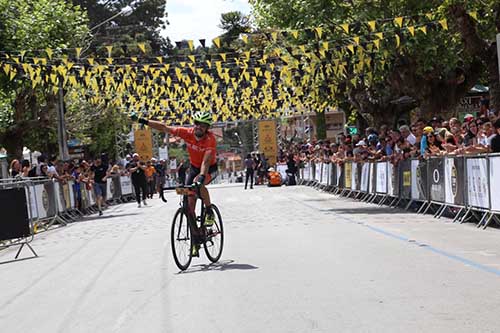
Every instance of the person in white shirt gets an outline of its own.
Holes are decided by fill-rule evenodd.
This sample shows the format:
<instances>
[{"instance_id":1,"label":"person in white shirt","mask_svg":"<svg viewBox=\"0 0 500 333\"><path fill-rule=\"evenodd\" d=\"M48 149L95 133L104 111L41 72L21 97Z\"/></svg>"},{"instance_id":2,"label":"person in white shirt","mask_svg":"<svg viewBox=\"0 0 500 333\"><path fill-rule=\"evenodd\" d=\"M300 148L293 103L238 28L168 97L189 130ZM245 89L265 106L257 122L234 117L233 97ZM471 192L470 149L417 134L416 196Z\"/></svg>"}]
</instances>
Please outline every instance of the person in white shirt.
<instances>
[{"instance_id":1,"label":"person in white shirt","mask_svg":"<svg viewBox=\"0 0 500 333\"><path fill-rule=\"evenodd\" d=\"M412 145L415 145L416 141L416 137L415 136L411 131L409 127L410 126L404 125L399 128L401 134L405 139L407 141Z\"/></svg>"}]
</instances>

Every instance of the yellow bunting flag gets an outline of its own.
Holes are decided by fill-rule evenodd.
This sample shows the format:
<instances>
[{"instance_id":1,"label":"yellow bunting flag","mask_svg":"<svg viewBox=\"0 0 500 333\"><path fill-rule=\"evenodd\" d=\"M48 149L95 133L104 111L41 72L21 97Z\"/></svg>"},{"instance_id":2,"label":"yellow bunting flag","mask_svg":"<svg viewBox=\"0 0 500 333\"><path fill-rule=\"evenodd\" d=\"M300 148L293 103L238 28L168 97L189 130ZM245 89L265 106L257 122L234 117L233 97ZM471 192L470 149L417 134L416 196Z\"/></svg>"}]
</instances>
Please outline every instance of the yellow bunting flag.
<instances>
[{"instance_id":1,"label":"yellow bunting flag","mask_svg":"<svg viewBox=\"0 0 500 333\"><path fill-rule=\"evenodd\" d=\"M298 35L299 31L297 30L291 30L290 32L295 39L299 38L298 37Z\"/></svg>"},{"instance_id":2,"label":"yellow bunting flag","mask_svg":"<svg viewBox=\"0 0 500 333\"><path fill-rule=\"evenodd\" d=\"M221 46L221 40L218 36L216 39L215 37L212 41L217 48L220 48Z\"/></svg>"},{"instance_id":3,"label":"yellow bunting flag","mask_svg":"<svg viewBox=\"0 0 500 333\"><path fill-rule=\"evenodd\" d=\"M188 57L191 61L191 62L195 63L195 56L193 55L188 55Z\"/></svg>"},{"instance_id":4,"label":"yellow bunting flag","mask_svg":"<svg viewBox=\"0 0 500 333\"><path fill-rule=\"evenodd\" d=\"M53 51L52 49L48 48L45 50L49 59L52 59Z\"/></svg>"},{"instance_id":5,"label":"yellow bunting flag","mask_svg":"<svg viewBox=\"0 0 500 333\"><path fill-rule=\"evenodd\" d=\"M82 51L82 48L77 48L75 49L76 53L76 58L79 59Z\"/></svg>"},{"instance_id":6,"label":"yellow bunting flag","mask_svg":"<svg viewBox=\"0 0 500 333\"><path fill-rule=\"evenodd\" d=\"M360 37L353 37L353 39L357 46L358 45L360 44Z\"/></svg>"},{"instance_id":7,"label":"yellow bunting flag","mask_svg":"<svg viewBox=\"0 0 500 333\"><path fill-rule=\"evenodd\" d=\"M478 20L477 16L477 12L475 11L471 12L468 14L477 21Z\"/></svg>"},{"instance_id":8,"label":"yellow bunting flag","mask_svg":"<svg viewBox=\"0 0 500 333\"><path fill-rule=\"evenodd\" d=\"M413 26L409 26L411 27L408 27L408 30L413 37L415 34L415 28Z\"/></svg>"},{"instance_id":9,"label":"yellow bunting flag","mask_svg":"<svg viewBox=\"0 0 500 333\"><path fill-rule=\"evenodd\" d=\"M138 47L142 52L143 53L145 54L146 52L146 48L145 43L138 43L137 45Z\"/></svg>"},{"instance_id":10,"label":"yellow bunting flag","mask_svg":"<svg viewBox=\"0 0 500 333\"><path fill-rule=\"evenodd\" d=\"M418 30L424 32L422 33L427 34L427 27L425 26L421 26L423 27L419 27Z\"/></svg>"},{"instance_id":11,"label":"yellow bunting flag","mask_svg":"<svg viewBox=\"0 0 500 333\"><path fill-rule=\"evenodd\" d=\"M402 27L403 25L403 17L398 17L394 19L394 22L397 26Z\"/></svg>"},{"instance_id":12,"label":"yellow bunting flag","mask_svg":"<svg viewBox=\"0 0 500 333\"><path fill-rule=\"evenodd\" d=\"M131 60L134 62L138 62L138 58L136 57L131 57Z\"/></svg>"},{"instance_id":13,"label":"yellow bunting flag","mask_svg":"<svg viewBox=\"0 0 500 333\"><path fill-rule=\"evenodd\" d=\"M375 31L376 27L376 21L369 21L368 24L369 28L370 26L370 31L373 31L371 32Z\"/></svg>"},{"instance_id":14,"label":"yellow bunting flag","mask_svg":"<svg viewBox=\"0 0 500 333\"><path fill-rule=\"evenodd\" d=\"M320 27L318 27L314 29L316 32L316 36L317 34L318 39L321 39L323 31L324 30Z\"/></svg>"},{"instance_id":15,"label":"yellow bunting flag","mask_svg":"<svg viewBox=\"0 0 500 333\"><path fill-rule=\"evenodd\" d=\"M111 58L112 54L112 52L113 46L106 46L106 48L108 52L108 58Z\"/></svg>"},{"instance_id":16,"label":"yellow bunting flag","mask_svg":"<svg viewBox=\"0 0 500 333\"><path fill-rule=\"evenodd\" d=\"M349 33L349 24L342 24L340 25L343 30L347 33Z\"/></svg>"},{"instance_id":17,"label":"yellow bunting flag","mask_svg":"<svg viewBox=\"0 0 500 333\"><path fill-rule=\"evenodd\" d=\"M243 35L242 33L241 38L246 45L248 42L248 35L244 34Z\"/></svg>"},{"instance_id":18,"label":"yellow bunting flag","mask_svg":"<svg viewBox=\"0 0 500 333\"><path fill-rule=\"evenodd\" d=\"M439 21L440 24L444 30L448 30L447 20L445 19L443 19Z\"/></svg>"},{"instance_id":19,"label":"yellow bunting flag","mask_svg":"<svg viewBox=\"0 0 500 333\"><path fill-rule=\"evenodd\" d=\"M159 56L155 58L157 59L159 63L163 63L163 57Z\"/></svg>"},{"instance_id":20,"label":"yellow bunting flag","mask_svg":"<svg viewBox=\"0 0 500 333\"><path fill-rule=\"evenodd\" d=\"M381 39L385 38L383 36L383 34L384 33L380 32L375 34L377 37L377 38Z\"/></svg>"},{"instance_id":21,"label":"yellow bunting flag","mask_svg":"<svg viewBox=\"0 0 500 333\"><path fill-rule=\"evenodd\" d=\"M396 42L396 47L399 47L400 45L400 39L399 35L396 34L395 36Z\"/></svg>"}]
</instances>

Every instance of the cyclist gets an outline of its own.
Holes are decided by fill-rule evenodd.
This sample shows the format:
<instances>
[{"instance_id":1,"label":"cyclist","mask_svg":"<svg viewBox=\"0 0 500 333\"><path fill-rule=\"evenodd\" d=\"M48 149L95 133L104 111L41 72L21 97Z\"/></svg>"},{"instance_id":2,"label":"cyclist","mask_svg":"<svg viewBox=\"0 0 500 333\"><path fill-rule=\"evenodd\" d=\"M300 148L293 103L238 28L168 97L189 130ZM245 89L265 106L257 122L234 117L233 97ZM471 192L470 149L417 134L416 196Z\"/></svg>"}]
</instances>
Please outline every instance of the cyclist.
<instances>
[{"instance_id":1,"label":"cyclist","mask_svg":"<svg viewBox=\"0 0 500 333\"><path fill-rule=\"evenodd\" d=\"M217 175L216 150L216 140L214 135L209 129L212 124L212 114L207 111L197 111L193 117L194 127L190 128L175 126L168 126L161 122L137 117L136 113L131 115L131 119L154 129L177 136L183 139L187 145L190 162L190 168L186 176L185 185L191 185L196 182L200 187L200 195L206 207L205 226L210 227L215 223L215 219L211 204L209 192L205 186L211 182ZM188 200L189 212L192 218L195 216L195 198L190 196ZM193 255L198 255L199 244L199 239L200 235L194 234L198 231L193 231L193 238L196 244L193 248Z\"/></svg>"}]
</instances>

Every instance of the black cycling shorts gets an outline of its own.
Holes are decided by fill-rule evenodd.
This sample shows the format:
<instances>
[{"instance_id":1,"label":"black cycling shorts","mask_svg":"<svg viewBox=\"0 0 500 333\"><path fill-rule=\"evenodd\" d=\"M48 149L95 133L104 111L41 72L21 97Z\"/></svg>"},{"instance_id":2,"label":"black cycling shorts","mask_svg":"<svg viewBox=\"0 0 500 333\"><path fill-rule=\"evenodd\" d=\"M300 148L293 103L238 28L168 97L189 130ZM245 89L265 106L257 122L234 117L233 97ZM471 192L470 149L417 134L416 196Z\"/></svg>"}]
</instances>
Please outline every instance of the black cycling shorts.
<instances>
[{"instance_id":1,"label":"black cycling shorts","mask_svg":"<svg viewBox=\"0 0 500 333\"><path fill-rule=\"evenodd\" d=\"M200 168L195 167L191 165L187 174L186 178L185 185L192 185L194 181L195 177L199 175L201 171ZM213 181L218 175L218 168L217 164L215 164L209 167L207 176L205 180L205 185L207 185Z\"/></svg>"}]
</instances>

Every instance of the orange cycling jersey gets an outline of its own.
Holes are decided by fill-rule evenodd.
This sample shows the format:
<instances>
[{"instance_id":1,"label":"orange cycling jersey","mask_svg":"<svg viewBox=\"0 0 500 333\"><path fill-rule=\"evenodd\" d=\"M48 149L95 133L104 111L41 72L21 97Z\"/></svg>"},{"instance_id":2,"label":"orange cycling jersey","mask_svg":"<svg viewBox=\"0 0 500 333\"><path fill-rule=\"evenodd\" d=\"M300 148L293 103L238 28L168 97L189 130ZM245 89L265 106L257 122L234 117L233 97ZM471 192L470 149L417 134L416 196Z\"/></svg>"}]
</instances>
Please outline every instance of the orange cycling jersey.
<instances>
[{"instance_id":1,"label":"orange cycling jersey","mask_svg":"<svg viewBox=\"0 0 500 333\"><path fill-rule=\"evenodd\" d=\"M216 141L215 137L212 133L208 131L206 136L204 136L201 140L197 140L197 139L194 133L194 128L190 128L176 127L171 132L172 134L181 138L186 142L191 164L197 168L201 168L203 160L204 154L209 151L212 151L212 156L209 162L209 166L216 164Z\"/></svg>"}]
</instances>

